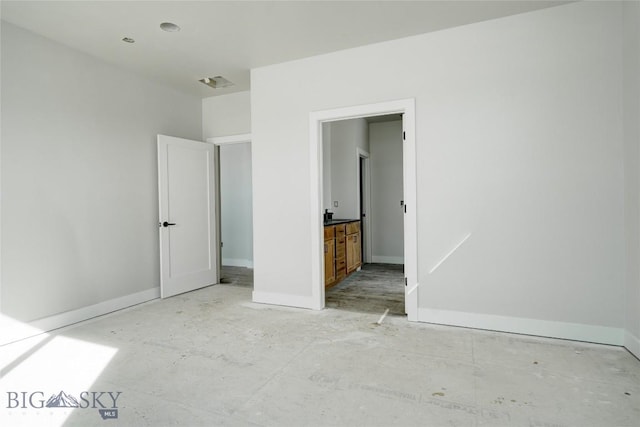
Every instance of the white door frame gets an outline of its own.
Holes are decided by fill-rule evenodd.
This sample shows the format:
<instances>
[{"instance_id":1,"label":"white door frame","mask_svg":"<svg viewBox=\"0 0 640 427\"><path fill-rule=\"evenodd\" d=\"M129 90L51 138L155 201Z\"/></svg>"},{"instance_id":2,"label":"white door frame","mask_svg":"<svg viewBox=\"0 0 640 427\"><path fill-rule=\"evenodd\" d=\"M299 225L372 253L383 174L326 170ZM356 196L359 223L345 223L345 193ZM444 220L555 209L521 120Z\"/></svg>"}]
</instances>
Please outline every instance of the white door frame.
<instances>
[{"instance_id":1,"label":"white door frame","mask_svg":"<svg viewBox=\"0 0 640 427\"><path fill-rule=\"evenodd\" d=\"M357 193L361 197L363 197L364 208L366 216L363 221L362 228L364 231L364 252L362 255L362 263L371 262L372 258L371 254L372 250L371 233L371 196L370 173L370 153L356 146L356 170L359 172ZM360 158L364 159L363 165L364 170L360 172ZM362 188L359 184L364 174L364 181L362 184ZM364 194L360 195L361 188ZM359 212L361 218L363 212Z\"/></svg>"},{"instance_id":2,"label":"white door frame","mask_svg":"<svg viewBox=\"0 0 640 427\"><path fill-rule=\"evenodd\" d=\"M323 231L322 208L323 195L322 176L322 123L334 121L392 114L403 114L403 130L405 134L403 146L403 189L406 212L404 220L404 251L406 284L405 295L405 308L409 321L418 321L418 305L417 242L417 205L415 118L415 99L405 99L401 100L312 112L309 119L310 163L311 225L311 280L313 308L318 310L324 308L325 302L323 248Z\"/></svg>"},{"instance_id":3,"label":"white door frame","mask_svg":"<svg viewBox=\"0 0 640 427\"><path fill-rule=\"evenodd\" d=\"M245 134L239 134L226 136L214 137L207 138L206 141L207 143L211 143L218 146L222 145L226 145L243 143L247 143L252 141L252 135L250 132Z\"/></svg>"},{"instance_id":4,"label":"white door frame","mask_svg":"<svg viewBox=\"0 0 640 427\"><path fill-rule=\"evenodd\" d=\"M217 220L216 227L216 247L218 250L218 254L216 264L218 278L221 278L222 253L221 242L221 219L220 180L220 146L227 145L245 143L251 143L252 139L251 133L247 133L241 134L207 138L205 142L216 145L215 154L215 162L217 174L215 186L216 208L216 216Z\"/></svg>"}]
</instances>

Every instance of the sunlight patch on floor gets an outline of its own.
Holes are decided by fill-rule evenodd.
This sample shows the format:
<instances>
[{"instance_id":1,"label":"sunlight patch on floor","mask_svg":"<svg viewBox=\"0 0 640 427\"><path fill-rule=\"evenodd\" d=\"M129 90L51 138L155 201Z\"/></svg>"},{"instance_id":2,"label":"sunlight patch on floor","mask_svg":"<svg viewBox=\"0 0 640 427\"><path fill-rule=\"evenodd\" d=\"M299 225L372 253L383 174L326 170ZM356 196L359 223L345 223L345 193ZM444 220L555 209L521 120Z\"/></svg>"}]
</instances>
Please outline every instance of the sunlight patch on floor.
<instances>
[{"instance_id":1,"label":"sunlight patch on floor","mask_svg":"<svg viewBox=\"0 0 640 427\"><path fill-rule=\"evenodd\" d=\"M91 387L117 352L115 348L66 337L43 334L2 348L0 359L2 374L0 381L0 425L9 425L13 426L32 425L62 426L72 411L88 410L95 411L97 421L100 415L94 403ZM107 406L111 406L112 399L108 395L101 400ZM48 402L51 406L57 405L59 407L47 407Z\"/></svg>"},{"instance_id":2,"label":"sunlight patch on floor","mask_svg":"<svg viewBox=\"0 0 640 427\"><path fill-rule=\"evenodd\" d=\"M0 314L0 346L20 340L26 337L31 337L42 333L43 331L33 326L17 320L5 315Z\"/></svg>"}]
</instances>

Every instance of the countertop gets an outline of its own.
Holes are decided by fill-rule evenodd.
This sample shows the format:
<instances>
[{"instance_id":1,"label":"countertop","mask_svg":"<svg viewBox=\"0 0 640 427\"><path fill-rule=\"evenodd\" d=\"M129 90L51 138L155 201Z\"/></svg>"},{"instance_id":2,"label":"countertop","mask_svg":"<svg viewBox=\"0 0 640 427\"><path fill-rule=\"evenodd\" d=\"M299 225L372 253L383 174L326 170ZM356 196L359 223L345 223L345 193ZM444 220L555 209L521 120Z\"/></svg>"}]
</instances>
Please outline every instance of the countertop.
<instances>
[{"instance_id":1,"label":"countertop","mask_svg":"<svg viewBox=\"0 0 640 427\"><path fill-rule=\"evenodd\" d=\"M333 219L324 223L324 226L330 226L347 223L361 221L358 219Z\"/></svg>"}]
</instances>

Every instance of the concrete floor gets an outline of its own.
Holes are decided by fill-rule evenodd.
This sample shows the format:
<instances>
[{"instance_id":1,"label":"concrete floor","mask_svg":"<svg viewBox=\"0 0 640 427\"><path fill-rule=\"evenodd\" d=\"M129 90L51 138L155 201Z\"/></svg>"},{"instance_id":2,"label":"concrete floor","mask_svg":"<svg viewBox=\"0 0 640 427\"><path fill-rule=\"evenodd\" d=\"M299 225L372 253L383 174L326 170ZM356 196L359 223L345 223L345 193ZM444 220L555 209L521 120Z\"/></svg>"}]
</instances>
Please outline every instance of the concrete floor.
<instances>
[{"instance_id":1,"label":"concrete floor","mask_svg":"<svg viewBox=\"0 0 640 427\"><path fill-rule=\"evenodd\" d=\"M250 286L217 285L164 300L158 300L0 348L1 378L0 426L28 425L121 426L215 426L219 425L260 426L482 426L640 426L640 363L623 348L408 322L403 316L388 315L380 325L376 325L381 313L364 313L335 309L316 311L253 304ZM32 408L27 399L37 390L33 404L61 391L95 407L91 392L106 392L97 400L109 409L113 406L108 391L116 397L117 420L103 420L97 408ZM26 392L26 407L6 409L23 398L8 392Z\"/></svg>"}]
</instances>

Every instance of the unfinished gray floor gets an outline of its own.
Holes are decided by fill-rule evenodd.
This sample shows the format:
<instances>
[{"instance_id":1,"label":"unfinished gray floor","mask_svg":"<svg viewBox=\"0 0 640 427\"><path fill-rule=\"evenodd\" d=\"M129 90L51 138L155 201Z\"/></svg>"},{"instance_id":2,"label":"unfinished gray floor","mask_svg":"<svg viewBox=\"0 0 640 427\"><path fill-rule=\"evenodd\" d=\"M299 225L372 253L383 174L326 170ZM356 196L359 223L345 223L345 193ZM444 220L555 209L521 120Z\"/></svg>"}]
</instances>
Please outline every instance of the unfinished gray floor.
<instances>
[{"instance_id":1,"label":"unfinished gray floor","mask_svg":"<svg viewBox=\"0 0 640 427\"><path fill-rule=\"evenodd\" d=\"M235 285L236 286L253 287L253 269L246 268L242 267L230 266L222 266L221 271L221 278L220 282L223 284Z\"/></svg>"},{"instance_id":2,"label":"unfinished gray floor","mask_svg":"<svg viewBox=\"0 0 640 427\"><path fill-rule=\"evenodd\" d=\"M360 270L353 273L333 287L326 291L326 307L365 313L382 313L388 309L390 314L405 315L404 298L404 274L402 265L386 264L364 264Z\"/></svg>"},{"instance_id":3,"label":"unfinished gray floor","mask_svg":"<svg viewBox=\"0 0 640 427\"><path fill-rule=\"evenodd\" d=\"M49 334L3 347L0 354L3 368L2 393L9 390L42 390L47 395L62 390L73 395L82 390L120 392L117 420L103 420L95 409L6 409L3 401L0 425L155 426L176 425L185 426L243 425L264 426L454 426L638 426L640 422L640 363L622 348L407 322L403 316L389 316L378 326L379 313L362 313L333 309L316 311L252 304L250 286L218 285L164 300L157 300Z\"/></svg>"}]
</instances>

